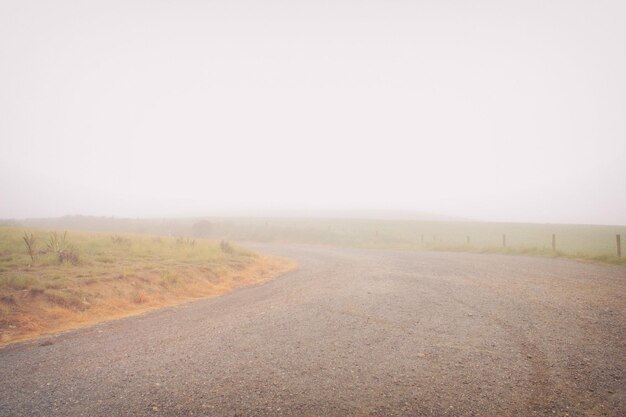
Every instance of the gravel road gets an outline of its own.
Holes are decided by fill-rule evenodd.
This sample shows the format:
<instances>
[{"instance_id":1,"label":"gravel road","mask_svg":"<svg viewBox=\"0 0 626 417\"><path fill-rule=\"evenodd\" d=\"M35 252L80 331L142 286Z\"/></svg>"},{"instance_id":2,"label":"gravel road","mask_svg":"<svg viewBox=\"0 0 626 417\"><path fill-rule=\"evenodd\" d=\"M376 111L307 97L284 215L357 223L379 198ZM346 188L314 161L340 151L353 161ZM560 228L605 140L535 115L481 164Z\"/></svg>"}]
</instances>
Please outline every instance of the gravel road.
<instances>
[{"instance_id":1,"label":"gravel road","mask_svg":"<svg viewBox=\"0 0 626 417\"><path fill-rule=\"evenodd\" d=\"M304 246L257 244L254 249L297 259L300 268L264 285L240 289L228 295L19 344L0 349L0 415L5 416L280 415L314 416L341 415L508 416L626 416L626 268L531 257L437 252L401 252Z\"/></svg>"}]
</instances>

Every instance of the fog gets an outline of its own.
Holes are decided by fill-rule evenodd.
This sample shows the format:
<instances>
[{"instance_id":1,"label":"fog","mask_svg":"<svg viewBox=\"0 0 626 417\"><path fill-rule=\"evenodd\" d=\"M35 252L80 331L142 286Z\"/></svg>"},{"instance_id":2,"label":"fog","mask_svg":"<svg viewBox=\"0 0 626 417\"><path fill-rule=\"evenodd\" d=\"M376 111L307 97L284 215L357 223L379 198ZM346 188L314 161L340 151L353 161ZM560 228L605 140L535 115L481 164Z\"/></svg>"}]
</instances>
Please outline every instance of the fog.
<instances>
[{"instance_id":1,"label":"fog","mask_svg":"<svg viewBox=\"0 0 626 417\"><path fill-rule=\"evenodd\" d=\"M417 211L479 220L607 224L626 224L626 3L622 1L412 1L89 1L3 1L0 5L0 218L44 217L71 214L114 216L193 216L234 213L369 210Z\"/></svg>"}]
</instances>

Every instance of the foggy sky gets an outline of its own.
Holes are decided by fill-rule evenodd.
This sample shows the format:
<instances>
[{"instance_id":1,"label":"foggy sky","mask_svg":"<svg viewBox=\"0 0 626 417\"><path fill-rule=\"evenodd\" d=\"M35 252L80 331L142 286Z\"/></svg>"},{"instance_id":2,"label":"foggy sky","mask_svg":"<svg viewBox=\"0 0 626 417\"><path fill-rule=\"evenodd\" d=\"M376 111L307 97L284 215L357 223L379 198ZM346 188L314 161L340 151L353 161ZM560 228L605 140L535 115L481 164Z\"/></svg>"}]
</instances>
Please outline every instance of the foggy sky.
<instances>
[{"instance_id":1,"label":"foggy sky","mask_svg":"<svg viewBox=\"0 0 626 417\"><path fill-rule=\"evenodd\" d=\"M116 216L172 216L205 215L232 210L365 209L415 210L483 220L615 224L626 224L626 1L235 1L4 1L0 2L0 219L76 214Z\"/></svg>"}]
</instances>

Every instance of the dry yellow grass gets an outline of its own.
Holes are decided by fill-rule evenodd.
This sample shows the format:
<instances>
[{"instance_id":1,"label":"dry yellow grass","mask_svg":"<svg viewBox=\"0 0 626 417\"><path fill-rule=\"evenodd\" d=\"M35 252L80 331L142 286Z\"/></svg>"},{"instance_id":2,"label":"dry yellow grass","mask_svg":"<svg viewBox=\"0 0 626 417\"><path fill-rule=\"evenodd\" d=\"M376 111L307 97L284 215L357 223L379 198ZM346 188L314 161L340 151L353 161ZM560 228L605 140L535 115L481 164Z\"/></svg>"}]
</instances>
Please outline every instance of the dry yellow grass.
<instances>
[{"instance_id":1,"label":"dry yellow grass","mask_svg":"<svg viewBox=\"0 0 626 417\"><path fill-rule=\"evenodd\" d=\"M135 314L196 299L217 296L243 286L260 283L296 267L292 260L258 255L230 245L223 246L211 241L182 241L178 239L126 235L122 237L102 234L73 233L69 236L80 259L77 264L61 263L51 254L43 254L33 262L26 253L26 247L18 241L23 231L11 228L0 228L0 346L45 334L62 331ZM36 231L42 241L49 232Z\"/></svg>"}]
</instances>

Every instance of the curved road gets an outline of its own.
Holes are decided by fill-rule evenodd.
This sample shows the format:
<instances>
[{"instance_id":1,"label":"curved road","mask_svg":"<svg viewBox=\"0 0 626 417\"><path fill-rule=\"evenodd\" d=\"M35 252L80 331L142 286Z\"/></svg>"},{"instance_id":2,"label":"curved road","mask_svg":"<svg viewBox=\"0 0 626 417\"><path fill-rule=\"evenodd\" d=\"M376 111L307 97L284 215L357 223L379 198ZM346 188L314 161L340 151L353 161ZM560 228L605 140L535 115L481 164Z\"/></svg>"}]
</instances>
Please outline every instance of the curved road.
<instances>
[{"instance_id":1,"label":"curved road","mask_svg":"<svg viewBox=\"0 0 626 417\"><path fill-rule=\"evenodd\" d=\"M16 416L267 415L339 415L524 416L541 415L574 416L626 415L626 268L530 257L475 254L421 252L417 253L304 246L254 245L257 250L296 258L301 268L266 284L237 290L229 295L176 307L0 349L0 416Z\"/></svg>"}]
</instances>

